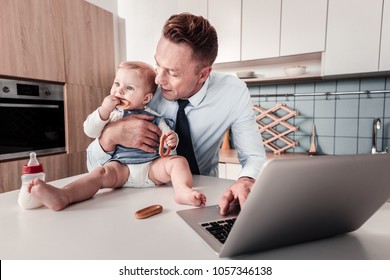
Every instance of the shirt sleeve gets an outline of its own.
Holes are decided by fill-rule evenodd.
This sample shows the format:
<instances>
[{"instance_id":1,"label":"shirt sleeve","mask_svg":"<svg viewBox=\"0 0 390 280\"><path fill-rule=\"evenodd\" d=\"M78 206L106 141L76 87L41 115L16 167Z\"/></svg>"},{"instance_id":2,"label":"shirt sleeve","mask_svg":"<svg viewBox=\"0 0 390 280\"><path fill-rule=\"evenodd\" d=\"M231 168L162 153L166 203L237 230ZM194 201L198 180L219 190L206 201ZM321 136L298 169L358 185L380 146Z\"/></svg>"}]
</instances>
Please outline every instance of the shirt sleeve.
<instances>
[{"instance_id":1,"label":"shirt sleeve","mask_svg":"<svg viewBox=\"0 0 390 280\"><path fill-rule=\"evenodd\" d=\"M98 110L96 110L90 114L85 121L83 125L84 129L84 133L89 137L91 138L95 138L99 137L106 124L110 121L109 120L105 121L103 121L100 117Z\"/></svg>"},{"instance_id":2,"label":"shirt sleeve","mask_svg":"<svg viewBox=\"0 0 390 280\"><path fill-rule=\"evenodd\" d=\"M84 130L86 134L90 137L95 138L95 139L88 147L86 151L87 153L87 168L89 172L95 169L100 166L104 165L112 156L114 152L105 152L101 146L98 137L100 137L102 131L107 123L115 121L119 119L123 116L123 112L118 112L120 111L114 110L110 115L109 120L105 121L101 120L98 110L96 110L91 114L90 114L84 123Z\"/></svg>"},{"instance_id":3,"label":"shirt sleeve","mask_svg":"<svg viewBox=\"0 0 390 280\"><path fill-rule=\"evenodd\" d=\"M243 90L243 94L239 104L237 105L239 114L236 120L231 127L234 145L238 152L238 158L242 166L243 167L239 177L250 177L256 179L262 166L266 160L266 155L261 136L256 121L252 102L251 102L249 93L246 87Z\"/></svg>"},{"instance_id":4,"label":"shirt sleeve","mask_svg":"<svg viewBox=\"0 0 390 280\"><path fill-rule=\"evenodd\" d=\"M87 168L89 172L103 165L110 159L111 159L112 154L104 151L101 146L97 137L88 147L86 151L87 153Z\"/></svg>"}]
</instances>

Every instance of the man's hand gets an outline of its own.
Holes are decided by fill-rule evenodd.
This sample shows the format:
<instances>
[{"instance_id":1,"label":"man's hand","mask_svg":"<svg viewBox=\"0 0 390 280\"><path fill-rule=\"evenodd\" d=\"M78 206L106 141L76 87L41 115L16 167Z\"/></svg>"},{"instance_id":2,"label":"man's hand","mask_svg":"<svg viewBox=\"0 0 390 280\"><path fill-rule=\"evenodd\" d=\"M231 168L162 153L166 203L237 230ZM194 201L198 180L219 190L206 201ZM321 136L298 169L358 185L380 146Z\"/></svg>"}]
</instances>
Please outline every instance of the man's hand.
<instances>
[{"instance_id":1,"label":"man's hand","mask_svg":"<svg viewBox=\"0 0 390 280\"><path fill-rule=\"evenodd\" d=\"M101 147L107 152L113 151L118 144L126 147L137 148L145 151L146 152L156 152L158 149L161 132L157 125L150 122L155 117L144 114L132 114L109 124L103 130L99 140Z\"/></svg>"},{"instance_id":2,"label":"man's hand","mask_svg":"<svg viewBox=\"0 0 390 280\"><path fill-rule=\"evenodd\" d=\"M225 215L228 212L230 204L231 204L238 201L242 208L253 186L255 181L253 178L245 177L240 177L235 183L230 186L223 192L219 202L220 211L221 215Z\"/></svg>"}]
</instances>

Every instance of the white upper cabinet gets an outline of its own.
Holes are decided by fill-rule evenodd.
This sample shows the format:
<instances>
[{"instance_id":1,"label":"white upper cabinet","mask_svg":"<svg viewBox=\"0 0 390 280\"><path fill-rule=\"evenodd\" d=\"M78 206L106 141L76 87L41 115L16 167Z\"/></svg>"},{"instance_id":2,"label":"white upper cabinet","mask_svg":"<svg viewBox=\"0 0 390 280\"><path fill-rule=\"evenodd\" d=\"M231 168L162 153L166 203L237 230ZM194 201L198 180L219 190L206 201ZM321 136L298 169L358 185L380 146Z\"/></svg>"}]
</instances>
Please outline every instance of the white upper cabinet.
<instances>
[{"instance_id":1,"label":"white upper cabinet","mask_svg":"<svg viewBox=\"0 0 390 280\"><path fill-rule=\"evenodd\" d=\"M328 0L282 0L282 7L281 30L280 55L282 56L318 52L324 51L325 47L327 13Z\"/></svg>"},{"instance_id":2,"label":"white upper cabinet","mask_svg":"<svg viewBox=\"0 0 390 280\"><path fill-rule=\"evenodd\" d=\"M390 0L384 0L383 15L382 24L381 45L379 70L382 71L389 71L390 69Z\"/></svg>"},{"instance_id":3,"label":"white upper cabinet","mask_svg":"<svg viewBox=\"0 0 390 280\"><path fill-rule=\"evenodd\" d=\"M145 60L153 58L156 42L159 38L163 22L174 12L188 12L206 17L217 30L219 43L219 52L215 63L238 62L251 61L270 58L299 57L303 54L322 53L322 59L317 64L324 76L367 73L390 70L390 4L390 0L373 0L367 1L343 0L169 0L163 9L149 9L155 5L155 0L133 1L128 0L132 9L118 9L122 11L137 10L136 16L128 14L122 17L132 19L126 26L127 50L128 60L132 57ZM147 17L142 12L153 10L152 15ZM228 64L220 67L229 67ZM137 21L137 25L131 24Z\"/></svg>"},{"instance_id":4,"label":"white upper cabinet","mask_svg":"<svg viewBox=\"0 0 390 280\"><path fill-rule=\"evenodd\" d=\"M354 0L329 0L328 13L328 23L327 32L326 51L323 58L323 74L328 75L351 74L378 71L381 32L382 10L382 6L383 0L358 1Z\"/></svg>"},{"instance_id":5,"label":"white upper cabinet","mask_svg":"<svg viewBox=\"0 0 390 280\"><path fill-rule=\"evenodd\" d=\"M219 45L217 58L215 62L217 63L239 61L240 59L241 25L241 0L178 0L177 4L178 12L189 12L196 15L200 15L208 19L215 28L217 32Z\"/></svg>"},{"instance_id":6,"label":"white upper cabinet","mask_svg":"<svg viewBox=\"0 0 390 280\"><path fill-rule=\"evenodd\" d=\"M239 61L241 57L240 53L241 47L240 43L241 41L241 0L208 0L208 18L210 22L215 28L217 32L219 44L218 55L215 63Z\"/></svg>"},{"instance_id":7,"label":"white upper cabinet","mask_svg":"<svg viewBox=\"0 0 390 280\"><path fill-rule=\"evenodd\" d=\"M281 5L281 0L243 0L242 5L242 42L241 46L242 50L241 57L242 60L250 60L274 57L279 57L280 39Z\"/></svg>"},{"instance_id":8,"label":"white upper cabinet","mask_svg":"<svg viewBox=\"0 0 390 280\"><path fill-rule=\"evenodd\" d=\"M219 53L215 63L245 61L291 55L303 54L324 51L325 46L326 30L327 0L202 0L198 1L188 0L178 0L178 12L189 12L206 17L217 30L219 42Z\"/></svg>"},{"instance_id":9,"label":"white upper cabinet","mask_svg":"<svg viewBox=\"0 0 390 280\"><path fill-rule=\"evenodd\" d=\"M327 4L328 0L266 0L242 0L242 60L249 60L301 54L317 52L322 52L325 48L327 9Z\"/></svg>"}]
</instances>

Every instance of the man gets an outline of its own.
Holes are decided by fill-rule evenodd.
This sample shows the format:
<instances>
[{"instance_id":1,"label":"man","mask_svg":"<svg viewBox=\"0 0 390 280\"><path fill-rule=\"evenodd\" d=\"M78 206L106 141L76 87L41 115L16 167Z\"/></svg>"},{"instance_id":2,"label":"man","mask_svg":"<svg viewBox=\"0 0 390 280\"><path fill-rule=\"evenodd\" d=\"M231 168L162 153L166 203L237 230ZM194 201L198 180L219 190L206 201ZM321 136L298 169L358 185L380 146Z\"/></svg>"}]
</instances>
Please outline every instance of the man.
<instances>
[{"instance_id":1,"label":"man","mask_svg":"<svg viewBox=\"0 0 390 280\"><path fill-rule=\"evenodd\" d=\"M177 121L178 101L188 100L189 104L184 109L189 122L193 148L197 165L195 173L203 175L218 176L218 158L219 148L225 132L230 127L233 137L233 141L238 152L239 160L243 168L238 180L226 189L221 196L219 203L221 214L226 214L230 204L237 199L242 207L248 196L260 169L266 158L260 134L258 130L248 90L245 83L234 76L213 72L212 67L217 55L218 49L217 33L206 19L186 13L171 16L164 25L162 35L158 43L155 56L157 76L156 82L159 86L153 99L148 105L165 117ZM138 148L151 153L157 149L161 131L154 125L147 121L150 117L142 115L137 116L133 115L106 126L101 136L92 143L87 149L88 159L88 169L91 170L105 163L110 157L110 152L114 151L117 145ZM186 150L191 149L190 145L185 147Z\"/></svg>"}]
</instances>

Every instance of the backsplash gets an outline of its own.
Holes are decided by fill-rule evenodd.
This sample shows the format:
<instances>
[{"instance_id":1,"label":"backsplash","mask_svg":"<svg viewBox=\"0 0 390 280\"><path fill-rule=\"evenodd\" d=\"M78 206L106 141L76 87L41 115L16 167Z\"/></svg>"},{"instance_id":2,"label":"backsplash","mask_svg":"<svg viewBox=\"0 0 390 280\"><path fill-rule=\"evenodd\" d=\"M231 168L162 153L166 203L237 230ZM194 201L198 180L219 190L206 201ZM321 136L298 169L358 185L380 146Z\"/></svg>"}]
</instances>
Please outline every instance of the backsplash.
<instances>
[{"instance_id":1,"label":"backsplash","mask_svg":"<svg viewBox=\"0 0 390 280\"><path fill-rule=\"evenodd\" d=\"M374 93L375 91L390 90L390 76L385 77L377 77L331 80L313 82L272 85L248 86L253 102L267 109L272 107L278 103L284 104L292 109L299 111L300 115L288 121L293 125L299 126L299 130L289 134L289 138L299 142L299 146L290 149L285 152L303 153L308 152L310 144L313 122L316 128L316 141L318 154L340 155L345 154L366 154L371 152L374 119L379 118L381 122L381 127L377 132L377 149L381 151L390 146L390 93ZM326 95L322 93L341 93L348 92L351 94ZM373 90L372 94L350 92L364 92Z\"/></svg>"}]
</instances>

